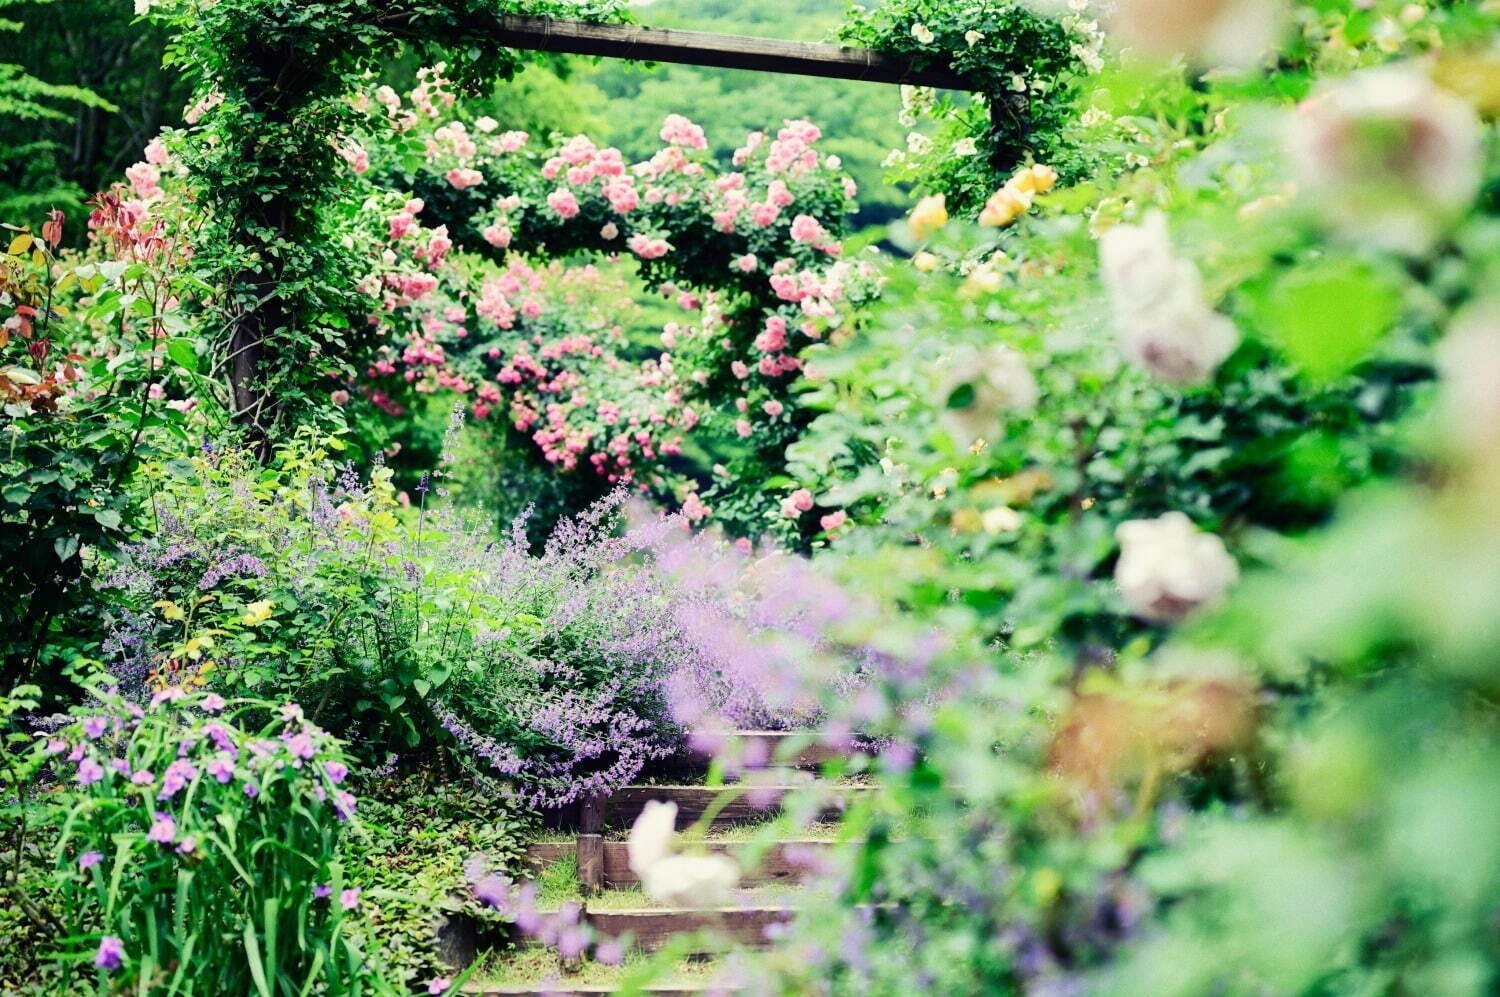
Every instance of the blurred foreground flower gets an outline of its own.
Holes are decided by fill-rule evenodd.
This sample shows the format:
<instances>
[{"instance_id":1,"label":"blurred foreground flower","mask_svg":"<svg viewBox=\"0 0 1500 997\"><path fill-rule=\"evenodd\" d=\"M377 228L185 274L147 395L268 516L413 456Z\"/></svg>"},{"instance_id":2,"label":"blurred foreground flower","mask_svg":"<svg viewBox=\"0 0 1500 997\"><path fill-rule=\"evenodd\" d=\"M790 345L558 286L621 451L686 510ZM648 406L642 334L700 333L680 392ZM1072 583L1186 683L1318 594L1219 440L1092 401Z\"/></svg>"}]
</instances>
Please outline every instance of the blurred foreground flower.
<instances>
[{"instance_id":1,"label":"blurred foreground flower","mask_svg":"<svg viewBox=\"0 0 1500 997\"><path fill-rule=\"evenodd\" d=\"M1118 0L1109 19L1108 32L1118 45L1164 60L1183 55L1193 63L1229 67L1247 67L1266 55L1278 43L1286 21L1286 4L1277 0Z\"/></svg>"},{"instance_id":2,"label":"blurred foreground flower","mask_svg":"<svg viewBox=\"0 0 1500 997\"><path fill-rule=\"evenodd\" d=\"M958 444L966 447L976 439L992 436L1000 431L1002 414L1009 412L1024 412L1034 407L1039 399L1038 385L1023 356L1010 346L998 345L956 359L941 392L943 422Z\"/></svg>"},{"instance_id":3,"label":"blurred foreground flower","mask_svg":"<svg viewBox=\"0 0 1500 997\"><path fill-rule=\"evenodd\" d=\"M1470 305L1451 326L1438 349L1438 361L1446 387L1446 410L1450 431L1466 448L1500 459L1500 297Z\"/></svg>"},{"instance_id":4,"label":"blurred foreground flower","mask_svg":"<svg viewBox=\"0 0 1500 997\"><path fill-rule=\"evenodd\" d=\"M1004 227L1031 209L1034 197L1051 189L1057 183L1057 174L1050 166L1036 164L1017 171L1004 185L989 198L978 219L980 225L987 227Z\"/></svg>"},{"instance_id":5,"label":"blurred foreground flower","mask_svg":"<svg viewBox=\"0 0 1500 997\"><path fill-rule=\"evenodd\" d=\"M1334 231L1347 240L1401 253L1418 254L1428 250L1449 224L1473 202L1481 186L1483 161L1482 126L1473 109L1459 98L1438 88L1420 69L1395 65L1357 72L1322 89L1302 105L1290 125L1287 140L1289 154L1309 203L1322 213Z\"/></svg>"},{"instance_id":6,"label":"blurred foreground flower","mask_svg":"<svg viewBox=\"0 0 1500 997\"><path fill-rule=\"evenodd\" d=\"M1232 321L1210 309L1204 301L1201 277L1194 263L1176 256L1162 212L1152 210L1139 225L1121 224L1107 230L1099 240L1101 275L1110 298L1122 350L1131 362L1170 384L1185 385L1203 383L1234 350L1240 337Z\"/></svg>"},{"instance_id":7,"label":"blurred foreground flower","mask_svg":"<svg viewBox=\"0 0 1500 997\"><path fill-rule=\"evenodd\" d=\"M1238 567L1218 536L1200 531L1185 514L1173 511L1153 520L1135 520L1122 523L1115 532L1122 549L1114 576L1120 592L1133 611L1146 619L1163 622L1177 622L1199 607L1219 601L1238 577Z\"/></svg>"},{"instance_id":8,"label":"blurred foreground flower","mask_svg":"<svg viewBox=\"0 0 1500 997\"><path fill-rule=\"evenodd\" d=\"M1069 708L1051 745L1049 764L1052 770L1102 793L1129 780L1144 779L1142 804L1150 806L1160 775L1187 771L1211 756L1241 749L1250 743L1256 728L1254 688L1235 675L1194 677L1184 676L1147 684L1089 691L1079 694Z\"/></svg>"},{"instance_id":9,"label":"blurred foreground flower","mask_svg":"<svg viewBox=\"0 0 1500 997\"><path fill-rule=\"evenodd\" d=\"M937 194L921 199L909 216L909 227L914 238L924 242L947 224L949 217L945 203L945 195Z\"/></svg>"},{"instance_id":10,"label":"blurred foreground flower","mask_svg":"<svg viewBox=\"0 0 1500 997\"><path fill-rule=\"evenodd\" d=\"M677 810L675 802L649 801L634 824L627 845L630 868L640 879L644 892L654 901L669 905L715 906L728 903L740 877L739 865L732 859L723 855L675 855L671 853Z\"/></svg>"}]
</instances>

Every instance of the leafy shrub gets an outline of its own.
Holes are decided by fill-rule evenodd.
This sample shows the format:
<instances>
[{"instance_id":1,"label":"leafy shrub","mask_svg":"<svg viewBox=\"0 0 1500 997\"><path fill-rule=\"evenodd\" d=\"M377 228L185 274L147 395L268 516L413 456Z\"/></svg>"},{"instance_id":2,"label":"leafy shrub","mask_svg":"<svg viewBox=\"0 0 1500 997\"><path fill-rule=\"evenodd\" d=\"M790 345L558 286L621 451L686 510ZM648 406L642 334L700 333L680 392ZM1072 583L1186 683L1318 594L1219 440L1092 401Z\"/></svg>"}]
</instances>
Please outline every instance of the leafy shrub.
<instances>
[{"instance_id":1,"label":"leafy shrub","mask_svg":"<svg viewBox=\"0 0 1500 997\"><path fill-rule=\"evenodd\" d=\"M122 978L153 992L177 994L228 993L294 994L318 985L336 993L367 992L376 985L370 969L347 938L344 921L358 906L358 890L345 890L343 871L333 856L356 801L344 784L349 772L339 743L305 720L298 706L167 690L156 695L146 708L105 692L96 707L41 743L68 806L56 854L66 916L79 932L58 942L57 958L74 970L77 987L93 979L99 992L113 992Z\"/></svg>"},{"instance_id":2,"label":"leafy shrub","mask_svg":"<svg viewBox=\"0 0 1500 997\"><path fill-rule=\"evenodd\" d=\"M95 261L57 256L65 219L56 212L38 233L13 229L0 257L0 431L6 440L0 455L0 558L7 564L0 587L0 685L35 677L54 690L62 688L61 675L39 666L60 664L61 649L80 638L55 632L58 622L86 602L86 561L93 551L108 551L125 539L142 507L129 485L139 462L184 438L187 418L175 387L196 365L195 343L183 335L173 299L195 285L180 272L180 245L129 225L118 198L108 194L99 202L93 226Z\"/></svg>"},{"instance_id":3,"label":"leafy shrub","mask_svg":"<svg viewBox=\"0 0 1500 997\"><path fill-rule=\"evenodd\" d=\"M420 515L408 526L388 468L375 467L367 483L331 461L342 444L306 432L279 451L268 469L243 449L208 450L191 459L168 462L151 471L159 532L122 550L117 567L108 578L123 603L109 648L117 657L117 674L137 691L183 684L308 703L312 719L347 734L362 725L364 745L374 759L393 743L404 751L435 731L422 699L464 655L473 630L463 572L439 556L443 547Z\"/></svg>"}]
</instances>

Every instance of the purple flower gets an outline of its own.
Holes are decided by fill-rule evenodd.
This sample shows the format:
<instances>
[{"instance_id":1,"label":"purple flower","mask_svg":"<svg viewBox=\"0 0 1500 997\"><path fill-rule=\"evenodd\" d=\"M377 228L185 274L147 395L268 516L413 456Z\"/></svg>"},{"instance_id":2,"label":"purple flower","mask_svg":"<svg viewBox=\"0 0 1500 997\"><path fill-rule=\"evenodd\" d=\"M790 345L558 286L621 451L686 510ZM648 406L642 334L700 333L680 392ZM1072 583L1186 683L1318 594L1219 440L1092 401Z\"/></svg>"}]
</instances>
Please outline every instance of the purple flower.
<instances>
[{"instance_id":1,"label":"purple flower","mask_svg":"<svg viewBox=\"0 0 1500 997\"><path fill-rule=\"evenodd\" d=\"M80 856L78 860L78 868L86 870L100 863L103 859L102 853L97 851L89 851Z\"/></svg>"},{"instance_id":2,"label":"purple flower","mask_svg":"<svg viewBox=\"0 0 1500 997\"><path fill-rule=\"evenodd\" d=\"M217 713L226 708L227 704L223 697L215 693L210 693L205 697L200 705L205 712L213 713Z\"/></svg>"},{"instance_id":3,"label":"purple flower","mask_svg":"<svg viewBox=\"0 0 1500 997\"><path fill-rule=\"evenodd\" d=\"M148 770L138 770L131 777L132 784L139 786L150 785L154 780L154 774Z\"/></svg>"},{"instance_id":4,"label":"purple flower","mask_svg":"<svg viewBox=\"0 0 1500 997\"><path fill-rule=\"evenodd\" d=\"M54 738L48 741L46 745L46 753L51 754L59 754L68 749L69 745L66 741Z\"/></svg>"},{"instance_id":5,"label":"purple flower","mask_svg":"<svg viewBox=\"0 0 1500 997\"><path fill-rule=\"evenodd\" d=\"M221 784L225 784L231 781L234 775L234 766L231 760L221 755L211 760L205 767L208 774L215 778Z\"/></svg>"},{"instance_id":6,"label":"purple flower","mask_svg":"<svg viewBox=\"0 0 1500 997\"><path fill-rule=\"evenodd\" d=\"M175 821L172 816L158 811L147 835L148 840L163 844L171 844L174 838L176 830Z\"/></svg>"},{"instance_id":7,"label":"purple flower","mask_svg":"<svg viewBox=\"0 0 1500 997\"><path fill-rule=\"evenodd\" d=\"M207 591L215 587L223 578L233 576L242 576L265 577L269 570L262 560L250 554L240 554L225 561L211 565L199 582L200 590Z\"/></svg>"},{"instance_id":8,"label":"purple flower","mask_svg":"<svg viewBox=\"0 0 1500 997\"><path fill-rule=\"evenodd\" d=\"M340 892L339 900L340 904L345 911L353 911L359 906L361 890L358 888L348 888Z\"/></svg>"},{"instance_id":9,"label":"purple flower","mask_svg":"<svg viewBox=\"0 0 1500 997\"><path fill-rule=\"evenodd\" d=\"M196 839L192 836L185 836L177 846L176 851L182 854L190 854L196 849Z\"/></svg>"},{"instance_id":10,"label":"purple flower","mask_svg":"<svg viewBox=\"0 0 1500 997\"><path fill-rule=\"evenodd\" d=\"M566 959L575 959L581 956L588 944L588 931L580 925L572 925L562 929L559 933L558 944L559 954Z\"/></svg>"},{"instance_id":11,"label":"purple flower","mask_svg":"<svg viewBox=\"0 0 1500 997\"><path fill-rule=\"evenodd\" d=\"M352 817L356 807L356 798L351 792L340 791L335 794L333 806L337 816L342 820L347 820Z\"/></svg>"},{"instance_id":12,"label":"purple flower","mask_svg":"<svg viewBox=\"0 0 1500 997\"><path fill-rule=\"evenodd\" d=\"M282 705L279 710L281 718L284 722L289 723L297 722L303 720L303 713L302 709L298 704L292 703Z\"/></svg>"},{"instance_id":13,"label":"purple flower","mask_svg":"<svg viewBox=\"0 0 1500 997\"><path fill-rule=\"evenodd\" d=\"M314 899L325 899L331 895L332 891L332 887L327 884L319 884L314 887L313 892Z\"/></svg>"},{"instance_id":14,"label":"purple flower","mask_svg":"<svg viewBox=\"0 0 1500 997\"><path fill-rule=\"evenodd\" d=\"M76 779L81 786L87 786L99 782L105 774L105 769L97 762L91 758L84 758L79 762Z\"/></svg>"},{"instance_id":15,"label":"purple flower","mask_svg":"<svg viewBox=\"0 0 1500 997\"><path fill-rule=\"evenodd\" d=\"M92 740L96 740L104 735L108 729L109 721L107 717L95 716L85 720L82 725L85 734Z\"/></svg>"},{"instance_id":16,"label":"purple flower","mask_svg":"<svg viewBox=\"0 0 1500 997\"><path fill-rule=\"evenodd\" d=\"M191 779L197 775L198 771L196 767L184 759L178 759L169 765L164 775L162 789L157 798L161 800L170 799L183 789Z\"/></svg>"},{"instance_id":17,"label":"purple flower","mask_svg":"<svg viewBox=\"0 0 1500 997\"><path fill-rule=\"evenodd\" d=\"M624 947L618 940L608 939L599 943L594 954L595 961L605 965L617 966L624 962L625 954Z\"/></svg>"},{"instance_id":18,"label":"purple flower","mask_svg":"<svg viewBox=\"0 0 1500 997\"><path fill-rule=\"evenodd\" d=\"M289 752L295 757L302 759L311 759L316 756L317 750L311 738L306 732L288 736L284 735L283 739Z\"/></svg>"},{"instance_id":19,"label":"purple flower","mask_svg":"<svg viewBox=\"0 0 1500 997\"><path fill-rule=\"evenodd\" d=\"M335 761L331 761L324 764L324 770L329 780L335 784L341 784L347 776L349 771L346 765Z\"/></svg>"},{"instance_id":20,"label":"purple flower","mask_svg":"<svg viewBox=\"0 0 1500 997\"><path fill-rule=\"evenodd\" d=\"M98 968L110 971L120 968L124 959L124 948L122 940L115 936L104 936L101 940L93 964Z\"/></svg>"},{"instance_id":21,"label":"purple flower","mask_svg":"<svg viewBox=\"0 0 1500 997\"><path fill-rule=\"evenodd\" d=\"M186 692L179 687L170 687L156 692L152 697L149 704L154 707L166 702L182 699L186 696Z\"/></svg>"},{"instance_id":22,"label":"purple flower","mask_svg":"<svg viewBox=\"0 0 1500 997\"><path fill-rule=\"evenodd\" d=\"M222 724L215 722L205 725L204 731L219 749L234 755L237 751L231 731Z\"/></svg>"},{"instance_id":23,"label":"purple flower","mask_svg":"<svg viewBox=\"0 0 1500 997\"><path fill-rule=\"evenodd\" d=\"M259 794L259 790L253 783L247 783L244 787L244 794L251 799L257 798Z\"/></svg>"},{"instance_id":24,"label":"purple flower","mask_svg":"<svg viewBox=\"0 0 1500 997\"><path fill-rule=\"evenodd\" d=\"M125 759L113 759L110 764L110 769L121 775L129 775L130 771L129 762Z\"/></svg>"},{"instance_id":25,"label":"purple flower","mask_svg":"<svg viewBox=\"0 0 1500 997\"><path fill-rule=\"evenodd\" d=\"M436 977L429 982L427 986L427 990L430 995L440 995L446 992L451 986L451 980L446 977Z\"/></svg>"}]
</instances>

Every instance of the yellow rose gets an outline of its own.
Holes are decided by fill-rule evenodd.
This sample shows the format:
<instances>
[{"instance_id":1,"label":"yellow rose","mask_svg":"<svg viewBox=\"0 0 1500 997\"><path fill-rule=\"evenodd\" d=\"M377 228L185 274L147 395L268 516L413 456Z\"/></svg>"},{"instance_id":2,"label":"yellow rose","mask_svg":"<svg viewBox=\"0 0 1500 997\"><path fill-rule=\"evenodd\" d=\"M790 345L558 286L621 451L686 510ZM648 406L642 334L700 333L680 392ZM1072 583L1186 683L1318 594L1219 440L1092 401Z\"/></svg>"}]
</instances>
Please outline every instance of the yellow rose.
<instances>
[{"instance_id":1,"label":"yellow rose","mask_svg":"<svg viewBox=\"0 0 1500 997\"><path fill-rule=\"evenodd\" d=\"M247 626L255 626L266 621L271 617L274 604L273 600L262 600L250 604L246 607L247 611L240 619Z\"/></svg>"},{"instance_id":2,"label":"yellow rose","mask_svg":"<svg viewBox=\"0 0 1500 997\"><path fill-rule=\"evenodd\" d=\"M987 227L1002 227L1008 225L1031 208L1032 198L1031 193L1018 190L1008 184L990 197L979 217L979 225Z\"/></svg>"},{"instance_id":3,"label":"yellow rose","mask_svg":"<svg viewBox=\"0 0 1500 997\"><path fill-rule=\"evenodd\" d=\"M909 217L909 226L913 237L920 241L925 241L946 225L949 220L944 194L937 194L923 198L915 207Z\"/></svg>"},{"instance_id":4,"label":"yellow rose","mask_svg":"<svg viewBox=\"0 0 1500 997\"><path fill-rule=\"evenodd\" d=\"M1058 178L1055 169L1038 163L1017 172L1006 185L1026 194L1041 194L1051 189L1056 183Z\"/></svg>"},{"instance_id":5,"label":"yellow rose","mask_svg":"<svg viewBox=\"0 0 1500 997\"><path fill-rule=\"evenodd\" d=\"M919 272L929 272L937 268L940 264L940 258L934 254L926 251L921 251L913 257L913 265Z\"/></svg>"}]
</instances>

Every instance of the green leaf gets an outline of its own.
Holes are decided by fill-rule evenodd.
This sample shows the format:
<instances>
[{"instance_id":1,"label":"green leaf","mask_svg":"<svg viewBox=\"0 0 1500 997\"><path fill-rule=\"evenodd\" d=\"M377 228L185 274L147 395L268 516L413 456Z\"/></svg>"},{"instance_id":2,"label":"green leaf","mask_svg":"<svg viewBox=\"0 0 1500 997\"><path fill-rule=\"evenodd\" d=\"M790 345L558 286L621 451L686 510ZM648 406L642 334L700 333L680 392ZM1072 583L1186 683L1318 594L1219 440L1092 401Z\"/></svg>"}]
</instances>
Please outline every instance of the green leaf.
<instances>
[{"instance_id":1,"label":"green leaf","mask_svg":"<svg viewBox=\"0 0 1500 997\"><path fill-rule=\"evenodd\" d=\"M94 512L94 519L101 526L107 529L118 529L121 524L121 515L117 510L109 509Z\"/></svg>"},{"instance_id":2,"label":"green leaf","mask_svg":"<svg viewBox=\"0 0 1500 997\"><path fill-rule=\"evenodd\" d=\"M80 546L80 539L76 536L56 537L53 545L60 561L66 562L76 555Z\"/></svg>"},{"instance_id":3,"label":"green leaf","mask_svg":"<svg viewBox=\"0 0 1500 997\"><path fill-rule=\"evenodd\" d=\"M1282 274L1267 288L1256 312L1268 335L1281 346L1288 358L1311 377L1324 380L1344 373L1367 357L1396 321L1401 311L1401 295L1389 276L1354 258L1334 256L1312 261Z\"/></svg>"},{"instance_id":4,"label":"green leaf","mask_svg":"<svg viewBox=\"0 0 1500 997\"><path fill-rule=\"evenodd\" d=\"M166 349L167 354L173 363L186 370L196 372L198 363L198 358L195 344L189 339L172 339L167 342Z\"/></svg>"}]
</instances>

